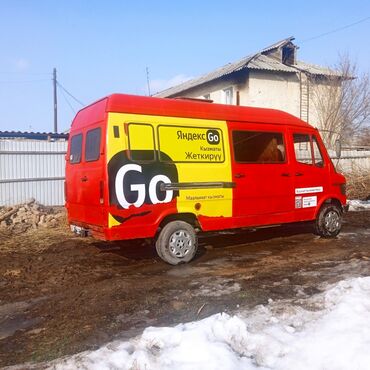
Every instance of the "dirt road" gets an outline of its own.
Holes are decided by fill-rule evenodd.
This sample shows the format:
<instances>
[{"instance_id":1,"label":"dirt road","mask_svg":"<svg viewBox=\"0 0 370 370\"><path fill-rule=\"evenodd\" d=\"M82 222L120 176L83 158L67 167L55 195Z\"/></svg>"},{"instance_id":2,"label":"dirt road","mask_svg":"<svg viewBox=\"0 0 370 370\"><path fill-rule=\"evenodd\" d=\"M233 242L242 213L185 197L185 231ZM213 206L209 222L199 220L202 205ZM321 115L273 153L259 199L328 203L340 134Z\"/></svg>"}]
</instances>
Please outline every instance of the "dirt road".
<instances>
[{"instance_id":1,"label":"dirt road","mask_svg":"<svg viewBox=\"0 0 370 370\"><path fill-rule=\"evenodd\" d=\"M43 361L89 349L94 349L111 340L131 337L141 332L144 327L167 325L199 319L220 311L233 312L238 309L267 303L269 299L289 298L310 295L320 290L320 285L325 282L335 282L348 276L370 275L370 212L354 212L346 215L343 230L339 237L333 240L321 239L311 234L307 226L264 229L253 232L226 233L215 236L203 236L200 241L200 250L196 259L191 264L172 267L165 264L156 255L154 249L144 242L103 243L91 239L74 237L65 227L49 230L39 230L16 236L0 235L0 366Z\"/></svg>"}]
</instances>

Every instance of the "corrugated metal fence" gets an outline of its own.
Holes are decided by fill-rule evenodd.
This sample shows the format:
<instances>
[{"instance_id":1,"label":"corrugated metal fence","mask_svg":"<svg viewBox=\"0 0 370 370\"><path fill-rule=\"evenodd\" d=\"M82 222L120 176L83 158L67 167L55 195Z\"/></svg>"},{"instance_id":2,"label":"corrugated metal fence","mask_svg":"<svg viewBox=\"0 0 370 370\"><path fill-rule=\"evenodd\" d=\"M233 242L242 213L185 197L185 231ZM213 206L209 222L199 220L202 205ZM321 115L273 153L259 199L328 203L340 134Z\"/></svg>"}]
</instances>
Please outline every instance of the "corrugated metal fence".
<instances>
[{"instance_id":1,"label":"corrugated metal fence","mask_svg":"<svg viewBox=\"0 0 370 370\"><path fill-rule=\"evenodd\" d=\"M67 141L62 140L50 141L44 140L4 139L0 139L0 206L20 203L32 198L45 205L64 205L65 154L67 149ZM343 150L341 159L333 159L333 162L339 170L344 172L361 171L370 171L370 150Z\"/></svg>"},{"instance_id":2,"label":"corrugated metal fence","mask_svg":"<svg viewBox=\"0 0 370 370\"><path fill-rule=\"evenodd\" d=\"M64 200L65 155L67 148L67 142L63 140L54 141L38 140L22 140L0 139L0 205L10 205L20 203L32 198L45 205L64 205Z\"/></svg>"},{"instance_id":3,"label":"corrugated metal fence","mask_svg":"<svg viewBox=\"0 0 370 370\"><path fill-rule=\"evenodd\" d=\"M333 160L334 164L338 163L338 169L346 173L357 172L366 172L370 174L370 150L361 149L363 150L355 149L343 149L340 160Z\"/></svg>"}]
</instances>

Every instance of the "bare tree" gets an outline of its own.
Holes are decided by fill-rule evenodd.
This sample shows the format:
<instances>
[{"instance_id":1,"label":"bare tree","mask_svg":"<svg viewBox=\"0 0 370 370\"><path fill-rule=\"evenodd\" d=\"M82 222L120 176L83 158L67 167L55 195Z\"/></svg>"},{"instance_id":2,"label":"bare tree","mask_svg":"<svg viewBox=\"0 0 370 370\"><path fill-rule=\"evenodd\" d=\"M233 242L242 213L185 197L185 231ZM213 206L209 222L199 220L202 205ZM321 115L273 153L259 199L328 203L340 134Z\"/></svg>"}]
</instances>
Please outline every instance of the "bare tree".
<instances>
[{"instance_id":1,"label":"bare tree","mask_svg":"<svg viewBox=\"0 0 370 370\"><path fill-rule=\"evenodd\" d=\"M332 75L327 78L315 79L312 84L312 92L311 99L317 114L318 124L323 131L323 137L326 144L329 148L333 148L334 141L340 136L342 140L345 144L351 144L359 130L370 123L370 81L368 73L360 74L356 63L352 62L346 54L339 57L339 62L334 66Z\"/></svg>"},{"instance_id":2,"label":"bare tree","mask_svg":"<svg viewBox=\"0 0 370 370\"><path fill-rule=\"evenodd\" d=\"M361 146L370 147L370 126L366 126L361 129L357 140L357 144Z\"/></svg>"}]
</instances>

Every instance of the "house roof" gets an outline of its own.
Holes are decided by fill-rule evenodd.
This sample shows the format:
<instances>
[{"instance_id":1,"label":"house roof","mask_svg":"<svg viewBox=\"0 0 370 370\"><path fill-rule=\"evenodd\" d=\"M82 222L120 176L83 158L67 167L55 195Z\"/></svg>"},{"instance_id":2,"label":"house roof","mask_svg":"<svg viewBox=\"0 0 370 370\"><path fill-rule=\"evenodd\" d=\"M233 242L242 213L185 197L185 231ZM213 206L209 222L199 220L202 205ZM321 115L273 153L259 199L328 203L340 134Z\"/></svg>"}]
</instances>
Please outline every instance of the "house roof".
<instances>
[{"instance_id":1,"label":"house roof","mask_svg":"<svg viewBox=\"0 0 370 370\"><path fill-rule=\"evenodd\" d=\"M301 71L310 74L320 76L336 76L340 77L340 74L335 71L329 69L329 68L298 61L293 65L288 65L283 63L270 55L273 51L281 48L288 44L292 43L295 37L290 37L277 42L252 55L243 58L235 62L229 63L211 72L197 78L192 79L180 84L157 93L155 96L160 97L167 97L174 96L182 92L222 77L226 76L244 69L261 70L275 72L292 73L296 73Z\"/></svg>"}]
</instances>

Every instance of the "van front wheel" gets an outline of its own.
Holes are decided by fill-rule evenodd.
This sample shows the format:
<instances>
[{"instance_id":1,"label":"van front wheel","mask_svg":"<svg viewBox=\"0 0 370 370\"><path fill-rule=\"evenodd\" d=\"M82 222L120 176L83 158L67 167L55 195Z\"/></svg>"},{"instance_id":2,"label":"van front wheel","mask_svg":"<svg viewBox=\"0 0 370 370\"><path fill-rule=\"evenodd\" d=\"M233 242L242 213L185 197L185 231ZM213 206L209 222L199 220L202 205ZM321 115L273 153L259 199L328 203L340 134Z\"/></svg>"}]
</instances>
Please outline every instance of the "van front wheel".
<instances>
[{"instance_id":1,"label":"van front wheel","mask_svg":"<svg viewBox=\"0 0 370 370\"><path fill-rule=\"evenodd\" d=\"M322 237L327 238L332 238L336 237L339 233L341 229L342 223L342 213L338 206L329 204L322 207L316 219L315 224L315 229L316 233Z\"/></svg>"},{"instance_id":2,"label":"van front wheel","mask_svg":"<svg viewBox=\"0 0 370 370\"><path fill-rule=\"evenodd\" d=\"M194 228L186 222L182 221L173 221L165 225L162 230L161 230L156 242L156 249L159 256L166 262L172 265L176 265L180 263L185 263L191 261L197 252L197 237Z\"/></svg>"}]
</instances>

